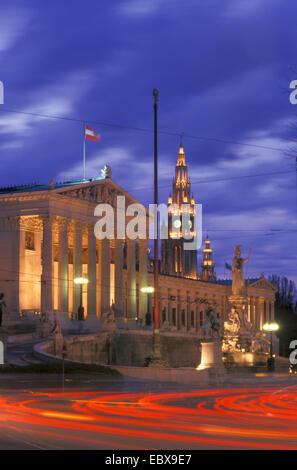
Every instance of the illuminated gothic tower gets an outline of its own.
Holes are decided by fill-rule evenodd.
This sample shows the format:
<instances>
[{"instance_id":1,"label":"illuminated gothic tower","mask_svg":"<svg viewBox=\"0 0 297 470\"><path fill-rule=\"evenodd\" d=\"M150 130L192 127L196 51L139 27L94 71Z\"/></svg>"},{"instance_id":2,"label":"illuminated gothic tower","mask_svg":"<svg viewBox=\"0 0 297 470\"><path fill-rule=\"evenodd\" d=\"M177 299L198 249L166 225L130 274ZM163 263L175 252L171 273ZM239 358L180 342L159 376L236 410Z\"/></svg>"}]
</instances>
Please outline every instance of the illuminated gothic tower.
<instances>
[{"instance_id":1,"label":"illuminated gothic tower","mask_svg":"<svg viewBox=\"0 0 297 470\"><path fill-rule=\"evenodd\" d=\"M161 269L165 274L178 275L197 279L197 250L185 250L184 248L186 243L191 243L191 240L186 240L181 237L177 239L176 234L179 229L181 236L183 231L182 222L182 214L186 209L182 207L183 203L189 205L190 219L188 222L188 226L183 229L194 235L194 227L195 201L193 195L191 196L190 180L188 176L188 168L185 159L185 154L181 142L178 154L175 172L175 177L173 180L173 191L168 200L168 240L163 240L161 245L162 251ZM177 218L178 214L180 217L179 221Z\"/></svg>"},{"instance_id":2,"label":"illuminated gothic tower","mask_svg":"<svg viewBox=\"0 0 297 470\"><path fill-rule=\"evenodd\" d=\"M213 253L211 248L210 247L210 241L207 234L207 236L205 242L205 247L203 251L203 260L201 264L202 270L202 272L201 279L205 281L215 280L216 279L216 275L214 271Z\"/></svg>"}]
</instances>

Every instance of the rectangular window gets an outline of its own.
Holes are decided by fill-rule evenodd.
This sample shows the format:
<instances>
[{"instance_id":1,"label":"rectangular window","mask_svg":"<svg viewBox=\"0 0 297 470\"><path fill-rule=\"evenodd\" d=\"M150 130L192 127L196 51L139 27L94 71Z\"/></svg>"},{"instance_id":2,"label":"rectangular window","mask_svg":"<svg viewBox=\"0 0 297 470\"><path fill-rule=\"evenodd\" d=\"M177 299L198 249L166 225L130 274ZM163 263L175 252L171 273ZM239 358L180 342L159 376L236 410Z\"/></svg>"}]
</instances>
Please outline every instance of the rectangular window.
<instances>
[{"instance_id":1,"label":"rectangular window","mask_svg":"<svg viewBox=\"0 0 297 470\"><path fill-rule=\"evenodd\" d=\"M191 311L191 326L193 329L194 325L194 311Z\"/></svg>"},{"instance_id":2,"label":"rectangular window","mask_svg":"<svg viewBox=\"0 0 297 470\"><path fill-rule=\"evenodd\" d=\"M175 327L176 325L176 308L173 308L172 311L172 322Z\"/></svg>"},{"instance_id":3,"label":"rectangular window","mask_svg":"<svg viewBox=\"0 0 297 470\"><path fill-rule=\"evenodd\" d=\"M199 318L199 322L200 328L203 324L203 311L200 311Z\"/></svg>"},{"instance_id":4,"label":"rectangular window","mask_svg":"<svg viewBox=\"0 0 297 470\"><path fill-rule=\"evenodd\" d=\"M182 313L182 326L185 326L185 311L183 308Z\"/></svg>"}]
</instances>

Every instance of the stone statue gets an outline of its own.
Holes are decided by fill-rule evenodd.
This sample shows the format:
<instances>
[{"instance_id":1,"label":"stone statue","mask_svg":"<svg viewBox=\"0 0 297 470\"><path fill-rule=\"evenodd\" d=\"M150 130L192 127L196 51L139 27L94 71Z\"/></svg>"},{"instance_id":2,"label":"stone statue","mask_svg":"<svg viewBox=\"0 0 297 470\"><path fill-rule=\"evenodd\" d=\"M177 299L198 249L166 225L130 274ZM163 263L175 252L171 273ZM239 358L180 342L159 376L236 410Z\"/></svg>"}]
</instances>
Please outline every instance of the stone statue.
<instances>
[{"instance_id":1,"label":"stone statue","mask_svg":"<svg viewBox=\"0 0 297 470\"><path fill-rule=\"evenodd\" d=\"M104 332L108 331L112 331L116 328L115 317L115 307L113 303L112 305L108 311L102 314L102 331Z\"/></svg>"},{"instance_id":2,"label":"stone statue","mask_svg":"<svg viewBox=\"0 0 297 470\"><path fill-rule=\"evenodd\" d=\"M6 304L4 298L4 293L0 293L0 328L2 325L2 321L3 311L3 307L6 307Z\"/></svg>"},{"instance_id":3,"label":"stone statue","mask_svg":"<svg viewBox=\"0 0 297 470\"><path fill-rule=\"evenodd\" d=\"M232 261L232 295L244 295L245 293L245 283L243 273L243 269L244 263L248 261L251 253L249 253L248 257L244 259L242 258L241 257L241 251L239 245L237 245L234 249L235 255Z\"/></svg>"},{"instance_id":4,"label":"stone statue","mask_svg":"<svg viewBox=\"0 0 297 470\"><path fill-rule=\"evenodd\" d=\"M59 320L55 315L54 317L54 322L51 332L53 334L56 336L60 335L62 334L60 321Z\"/></svg>"},{"instance_id":5,"label":"stone statue","mask_svg":"<svg viewBox=\"0 0 297 470\"><path fill-rule=\"evenodd\" d=\"M111 168L109 165L105 165L103 169L101 169L101 177L106 178L110 178L112 177L112 173Z\"/></svg>"},{"instance_id":6,"label":"stone statue","mask_svg":"<svg viewBox=\"0 0 297 470\"><path fill-rule=\"evenodd\" d=\"M219 335L220 323L218 319L214 314L214 310L210 307L209 307L206 312L206 321L203 323L202 328L203 329L210 332L210 336L213 337L215 336L219 337Z\"/></svg>"},{"instance_id":7,"label":"stone statue","mask_svg":"<svg viewBox=\"0 0 297 470\"><path fill-rule=\"evenodd\" d=\"M235 308L233 307L232 306L231 311L228 316L228 321L224 322L224 330L230 334L234 335L238 334L238 333L240 329L240 320L239 315Z\"/></svg>"},{"instance_id":8,"label":"stone statue","mask_svg":"<svg viewBox=\"0 0 297 470\"><path fill-rule=\"evenodd\" d=\"M50 332L53 336L53 340L54 354L55 356L59 356L62 354L63 340L64 342L62 333L61 326L59 319L54 314L54 323L52 328Z\"/></svg>"}]
</instances>

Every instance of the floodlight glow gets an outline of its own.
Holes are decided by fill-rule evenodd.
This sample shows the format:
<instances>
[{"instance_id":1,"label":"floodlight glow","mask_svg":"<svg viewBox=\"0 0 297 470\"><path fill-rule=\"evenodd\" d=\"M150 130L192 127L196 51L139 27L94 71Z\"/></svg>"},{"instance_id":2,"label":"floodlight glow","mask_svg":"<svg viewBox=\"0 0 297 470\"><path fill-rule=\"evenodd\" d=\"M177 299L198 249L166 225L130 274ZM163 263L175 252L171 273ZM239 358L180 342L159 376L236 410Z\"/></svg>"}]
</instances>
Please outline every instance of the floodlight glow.
<instances>
[{"instance_id":1,"label":"floodlight glow","mask_svg":"<svg viewBox=\"0 0 297 470\"><path fill-rule=\"evenodd\" d=\"M141 292L144 293L153 293L154 291L154 287L150 287L149 286L141 288Z\"/></svg>"},{"instance_id":2,"label":"floodlight glow","mask_svg":"<svg viewBox=\"0 0 297 470\"><path fill-rule=\"evenodd\" d=\"M276 323L265 323L263 326L263 330L270 332L275 331L277 331L279 329L279 325Z\"/></svg>"},{"instance_id":3,"label":"floodlight glow","mask_svg":"<svg viewBox=\"0 0 297 470\"><path fill-rule=\"evenodd\" d=\"M90 281L86 278L80 277L76 278L74 280L75 285L76 284L86 284Z\"/></svg>"}]
</instances>

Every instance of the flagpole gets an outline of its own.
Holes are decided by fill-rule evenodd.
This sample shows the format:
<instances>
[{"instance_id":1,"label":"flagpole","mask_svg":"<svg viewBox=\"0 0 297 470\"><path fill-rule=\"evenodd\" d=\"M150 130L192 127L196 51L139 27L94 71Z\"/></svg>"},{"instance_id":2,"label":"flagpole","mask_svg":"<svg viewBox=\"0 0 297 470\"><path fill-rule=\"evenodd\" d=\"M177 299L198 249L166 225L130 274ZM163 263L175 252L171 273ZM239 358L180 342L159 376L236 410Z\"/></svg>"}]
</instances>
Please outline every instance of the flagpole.
<instances>
[{"instance_id":1,"label":"flagpole","mask_svg":"<svg viewBox=\"0 0 297 470\"><path fill-rule=\"evenodd\" d=\"M85 180L85 139L86 141L85 136L85 122L84 125L84 134L83 149L83 180Z\"/></svg>"}]
</instances>

